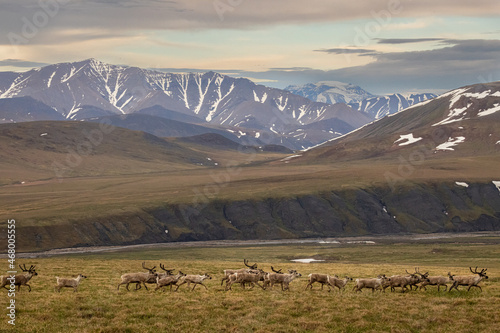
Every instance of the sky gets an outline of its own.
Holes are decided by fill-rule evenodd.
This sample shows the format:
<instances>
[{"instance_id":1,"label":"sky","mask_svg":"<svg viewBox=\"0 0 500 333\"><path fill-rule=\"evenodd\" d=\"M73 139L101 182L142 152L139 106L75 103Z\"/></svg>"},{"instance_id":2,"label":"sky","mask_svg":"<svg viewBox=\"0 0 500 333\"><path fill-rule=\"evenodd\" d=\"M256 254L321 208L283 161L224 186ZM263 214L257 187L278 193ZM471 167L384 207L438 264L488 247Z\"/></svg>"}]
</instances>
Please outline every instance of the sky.
<instances>
[{"instance_id":1,"label":"sky","mask_svg":"<svg viewBox=\"0 0 500 333\"><path fill-rule=\"evenodd\" d=\"M260 84L279 88L323 81L338 81L355 84L374 94L421 92L441 93L464 85L500 81L500 0L369 0L347 1L325 0L123 0L0 0L0 71L24 71L49 64L94 58L111 64L133 66L170 72L205 72L210 70L236 77L246 77Z\"/></svg>"}]
</instances>

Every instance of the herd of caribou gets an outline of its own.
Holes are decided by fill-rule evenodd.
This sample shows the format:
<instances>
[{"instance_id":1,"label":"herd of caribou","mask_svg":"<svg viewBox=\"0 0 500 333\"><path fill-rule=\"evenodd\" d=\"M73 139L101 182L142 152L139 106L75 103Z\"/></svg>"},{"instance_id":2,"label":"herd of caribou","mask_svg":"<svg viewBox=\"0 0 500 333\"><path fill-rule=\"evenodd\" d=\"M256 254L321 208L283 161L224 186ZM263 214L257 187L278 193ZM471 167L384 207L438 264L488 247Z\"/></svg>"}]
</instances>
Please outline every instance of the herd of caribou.
<instances>
[{"instance_id":1,"label":"herd of caribou","mask_svg":"<svg viewBox=\"0 0 500 333\"><path fill-rule=\"evenodd\" d=\"M471 275L461 276L453 275L448 272L448 276L430 276L428 272L420 273L418 267L413 274L406 271L407 275L395 275L388 277L382 274L375 278L359 278L354 281L353 291L360 291L364 288L383 291L390 287L394 292L398 286L403 292L415 289L426 289L427 285L437 286L439 291L441 286L445 286L445 292L450 284L449 292L454 288L458 290L458 286L467 286L467 292L473 287L483 290L478 284L484 279L488 279L485 268L478 271L477 267L473 270L470 266ZM235 270L229 269L224 270L224 275L221 281L221 286L226 282L225 291L231 290L232 284L239 283L243 288L249 284L252 288L257 285L264 290L268 288L272 289L275 284L280 284L282 291L289 290L289 285L294 279L303 276L295 270L290 270L284 274L281 269L276 270L271 266L272 272L267 272L257 268L257 264L249 265L246 259L244 259L245 268ZM213 279L208 273L201 275L187 275L180 271L174 275L174 270L165 268L160 262L160 267L165 273L156 273L156 266L148 268L143 261L142 266L148 272L129 273L123 274L117 287L118 291L121 285L126 285L126 289L129 290L129 284L135 284L135 290L140 289L142 284L147 290L147 284L156 284L155 290L169 286L171 291L174 285L176 292L181 285L185 284L189 287L193 283L192 291L197 285L201 285L208 289L203 282L208 279ZM321 283L321 290L326 285L330 290L338 288L339 292L344 290L347 284L354 279L347 276L342 279L335 275L313 273L308 275L308 282L305 289L312 288L314 283ZM31 292L31 288L28 283L32 277L38 275L33 264L28 270L25 265L18 265L24 273L13 276L0 276L1 287L18 286L18 292L21 286L27 286ZM75 278L64 278L56 277L55 290L59 292L63 288L72 288L76 292L80 283L86 276L80 274Z\"/></svg>"}]
</instances>

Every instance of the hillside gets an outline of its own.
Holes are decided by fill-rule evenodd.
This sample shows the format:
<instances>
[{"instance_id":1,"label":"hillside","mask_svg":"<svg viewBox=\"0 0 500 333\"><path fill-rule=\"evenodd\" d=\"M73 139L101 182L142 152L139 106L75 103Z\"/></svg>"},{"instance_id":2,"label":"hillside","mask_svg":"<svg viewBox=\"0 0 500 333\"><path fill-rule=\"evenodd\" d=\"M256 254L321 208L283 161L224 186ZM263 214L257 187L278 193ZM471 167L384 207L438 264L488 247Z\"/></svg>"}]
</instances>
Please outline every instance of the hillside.
<instances>
[{"instance_id":1,"label":"hillside","mask_svg":"<svg viewBox=\"0 0 500 333\"><path fill-rule=\"evenodd\" d=\"M0 123L7 123L22 122L46 120L65 120L65 118L52 108L28 96L22 97L0 99Z\"/></svg>"},{"instance_id":2,"label":"hillside","mask_svg":"<svg viewBox=\"0 0 500 333\"><path fill-rule=\"evenodd\" d=\"M153 115L132 113L133 114L107 116L103 117L86 119L85 121L94 122L105 122L117 127L127 128L133 130L146 132L154 135L158 137L185 137L210 133L220 135L234 141L239 141L239 137L224 129L220 129L206 124L198 124L175 120Z\"/></svg>"},{"instance_id":3,"label":"hillside","mask_svg":"<svg viewBox=\"0 0 500 333\"><path fill-rule=\"evenodd\" d=\"M385 158L397 159L399 155L407 156L418 151L422 154L424 159L449 158L459 158L479 156L496 156L500 153L500 100L500 82L470 86L454 90L442 95L437 98L423 102L396 114L367 125L347 135L319 146L306 152L300 157L291 162L321 163L321 160L357 160L369 158Z\"/></svg>"},{"instance_id":4,"label":"hillside","mask_svg":"<svg viewBox=\"0 0 500 333\"><path fill-rule=\"evenodd\" d=\"M71 122L48 122L32 122L0 125L0 158L3 171L0 180L1 184L34 180L29 176L30 172L26 172L26 179L15 175L24 169L29 170L37 175L43 174L45 178L59 178L79 176L124 174L196 168L200 165L214 165L213 161L208 161L205 155L188 149L146 133L128 130L103 123ZM8 171L15 171L14 175Z\"/></svg>"}]
</instances>

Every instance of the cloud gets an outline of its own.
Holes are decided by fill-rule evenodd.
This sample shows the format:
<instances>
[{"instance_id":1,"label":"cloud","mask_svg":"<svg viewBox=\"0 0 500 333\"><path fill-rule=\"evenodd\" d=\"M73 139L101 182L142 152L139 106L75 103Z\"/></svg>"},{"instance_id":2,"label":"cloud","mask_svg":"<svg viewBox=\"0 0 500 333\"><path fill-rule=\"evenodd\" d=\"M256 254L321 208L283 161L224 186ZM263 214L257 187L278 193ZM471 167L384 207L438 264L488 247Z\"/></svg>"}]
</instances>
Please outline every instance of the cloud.
<instances>
[{"instance_id":1,"label":"cloud","mask_svg":"<svg viewBox=\"0 0 500 333\"><path fill-rule=\"evenodd\" d=\"M308 67L278 67L274 68L270 68L270 70L288 71L300 71L309 70L312 68Z\"/></svg>"},{"instance_id":2,"label":"cloud","mask_svg":"<svg viewBox=\"0 0 500 333\"><path fill-rule=\"evenodd\" d=\"M47 63L38 62L21 60L22 59L3 59L5 60L0 60L0 67L18 67L25 68L42 67L48 65Z\"/></svg>"},{"instance_id":3,"label":"cloud","mask_svg":"<svg viewBox=\"0 0 500 333\"><path fill-rule=\"evenodd\" d=\"M466 0L421 1L401 0L392 1L380 0L364 0L347 2L320 0L309 0L306 7L302 0L242 0L238 1L226 0L201 1L197 0L168 1L158 0L59 0L47 1L17 0L14 2L0 3L0 31L5 32L21 33L27 21L32 23L38 19L40 24L37 28L46 33L68 29L101 29L123 33L140 30L185 30L192 31L200 29L260 29L271 26L335 22L344 22L350 20L367 20L372 21L410 17L466 16L485 17L500 12L500 2L489 0L477 0L473 2ZM44 22L44 12L48 19ZM56 4L51 7L46 4Z\"/></svg>"},{"instance_id":4,"label":"cloud","mask_svg":"<svg viewBox=\"0 0 500 333\"><path fill-rule=\"evenodd\" d=\"M398 39L394 38L393 39L383 38L378 38L374 40L376 40L378 44L405 44L412 43L431 42L436 41L436 42L440 41L444 41L447 39L437 38L405 38L407 39L402 38Z\"/></svg>"},{"instance_id":5,"label":"cloud","mask_svg":"<svg viewBox=\"0 0 500 333\"><path fill-rule=\"evenodd\" d=\"M398 52L376 53L373 62L362 66L356 66L327 71L310 69L297 71L287 71L271 70L263 72L247 74L252 77L276 78L279 82L271 85L283 89L286 85L312 83L323 81L338 81L356 84L373 93L378 94L423 90L434 92L440 92L475 83L481 83L500 80L500 40L455 40L447 39L442 42L443 47L430 50Z\"/></svg>"},{"instance_id":6,"label":"cloud","mask_svg":"<svg viewBox=\"0 0 500 333\"><path fill-rule=\"evenodd\" d=\"M329 49L325 49L313 50L316 52L323 52L333 54L371 54L376 53L376 51L369 49L349 48L331 48Z\"/></svg>"},{"instance_id":7,"label":"cloud","mask_svg":"<svg viewBox=\"0 0 500 333\"><path fill-rule=\"evenodd\" d=\"M431 89L447 88L452 89L460 86L479 82L483 80L500 80L500 40L448 40L444 42L450 46L431 50L402 52L382 53L375 55L375 61L366 65L330 71L329 74L341 80L346 79L353 81L365 87L372 87L383 82L384 90L390 91L407 90L419 87L427 87Z\"/></svg>"}]
</instances>

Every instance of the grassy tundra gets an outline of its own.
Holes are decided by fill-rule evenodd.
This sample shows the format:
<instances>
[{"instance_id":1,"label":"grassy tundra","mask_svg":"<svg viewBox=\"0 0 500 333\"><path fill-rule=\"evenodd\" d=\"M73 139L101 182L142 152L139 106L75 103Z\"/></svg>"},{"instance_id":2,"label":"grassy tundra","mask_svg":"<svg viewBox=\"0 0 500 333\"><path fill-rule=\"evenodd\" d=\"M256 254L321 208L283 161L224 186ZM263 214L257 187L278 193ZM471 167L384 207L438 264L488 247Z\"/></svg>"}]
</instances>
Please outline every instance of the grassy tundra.
<instances>
[{"instance_id":1,"label":"grassy tundra","mask_svg":"<svg viewBox=\"0 0 500 333\"><path fill-rule=\"evenodd\" d=\"M307 244L260 246L165 248L159 247L95 254L58 256L47 258L18 259L19 264L36 265L38 274L31 281L32 291L23 290L16 294L16 327L12 328L7 324L6 307L9 300L5 289L0 302L0 307L4 310L2 331L59 332L259 332L433 332L500 332L500 324L498 320L500 291L500 237L482 237L478 238L448 240L442 243L365 244ZM368 290L355 293L351 291L354 282L350 281L344 292L322 290L317 283L312 290L304 290L310 273L320 273L357 278L374 277L380 274L404 274L406 269L413 271L416 266L433 275L445 275L449 272L458 275L470 275L469 266L488 269L489 279L481 282L483 291L473 287L468 293L465 286L450 292L438 291L436 286L428 286L426 291L372 293ZM197 288L193 291L183 286L176 292L171 292L166 288L154 292L154 288L135 290L115 289L122 274L141 270L143 260L148 267L162 263L168 268L190 274L208 274L214 278L204 282L209 289ZM224 269L245 267L242 258L248 258L267 272L272 264L275 269L296 269L303 276L291 282L289 291L282 292L280 287L269 290L242 288L237 284L227 293L220 284ZM58 293L54 291L54 276L76 276L81 273L88 277L75 293ZM292 263L290 259L312 257L326 261L310 264Z\"/></svg>"}]
</instances>

